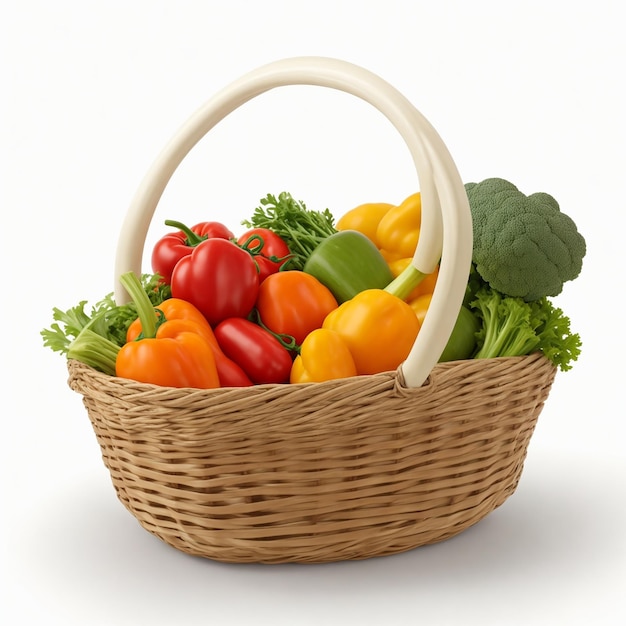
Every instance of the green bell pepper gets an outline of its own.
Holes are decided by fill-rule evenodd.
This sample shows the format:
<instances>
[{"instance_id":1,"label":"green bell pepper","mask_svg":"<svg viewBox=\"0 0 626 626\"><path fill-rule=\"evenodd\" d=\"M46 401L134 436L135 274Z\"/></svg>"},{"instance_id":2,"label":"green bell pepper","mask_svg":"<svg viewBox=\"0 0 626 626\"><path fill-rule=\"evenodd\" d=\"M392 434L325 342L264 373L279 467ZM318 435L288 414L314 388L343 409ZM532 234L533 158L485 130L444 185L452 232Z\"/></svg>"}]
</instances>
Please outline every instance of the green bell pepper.
<instances>
[{"instance_id":1,"label":"green bell pepper","mask_svg":"<svg viewBox=\"0 0 626 626\"><path fill-rule=\"evenodd\" d=\"M373 242L360 232L353 230L345 230L334 233L323 240L311 253L304 266L303 271L314 276L332 292L339 304L351 299L358 293L367 289L383 289L394 279L387 262Z\"/></svg>"},{"instance_id":2,"label":"green bell pepper","mask_svg":"<svg viewBox=\"0 0 626 626\"><path fill-rule=\"evenodd\" d=\"M480 324L478 318L474 315L470 309L465 306L461 306L457 320L447 344L438 362L443 362L468 359L472 357L477 344L476 334L480 328Z\"/></svg>"}]
</instances>

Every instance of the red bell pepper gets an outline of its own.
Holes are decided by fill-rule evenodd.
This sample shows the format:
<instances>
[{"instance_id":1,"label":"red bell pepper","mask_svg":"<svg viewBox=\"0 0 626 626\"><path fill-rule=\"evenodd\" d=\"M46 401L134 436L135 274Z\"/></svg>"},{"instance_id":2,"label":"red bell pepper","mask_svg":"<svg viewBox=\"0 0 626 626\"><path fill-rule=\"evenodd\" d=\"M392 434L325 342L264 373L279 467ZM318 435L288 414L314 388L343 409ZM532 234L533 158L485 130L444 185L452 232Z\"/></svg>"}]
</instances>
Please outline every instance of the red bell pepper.
<instances>
[{"instance_id":1,"label":"red bell pepper","mask_svg":"<svg viewBox=\"0 0 626 626\"><path fill-rule=\"evenodd\" d=\"M180 259L190 254L198 244L210 238L234 239L234 235L223 223L211 221L202 222L190 228L179 222L167 219L164 224L180 229L177 231L169 233L158 240L153 248L151 260L153 272L160 275L166 284L171 284L171 278L174 267Z\"/></svg>"},{"instance_id":2,"label":"red bell pepper","mask_svg":"<svg viewBox=\"0 0 626 626\"><path fill-rule=\"evenodd\" d=\"M292 358L290 353L273 334L262 327L247 319L241 318L227 318L215 327L214 332L218 342L224 353L241 367L254 384L278 383L288 383L292 365Z\"/></svg>"},{"instance_id":3,"label":"red bell pepper","mask_svg":"<svg viewBox=\"0 0 626 626\"><path fill-rule=\"evenodd\" d=\"M255 262L252 256L232 241L221 238L211 238L199 243L190 254L180 259L174 268L171 281L172 297L183 299L195 305L213 327L223 320L230 317L246 317L251 313L257 298L259 287L259 276Z\"/></svg>"}]
</instances>

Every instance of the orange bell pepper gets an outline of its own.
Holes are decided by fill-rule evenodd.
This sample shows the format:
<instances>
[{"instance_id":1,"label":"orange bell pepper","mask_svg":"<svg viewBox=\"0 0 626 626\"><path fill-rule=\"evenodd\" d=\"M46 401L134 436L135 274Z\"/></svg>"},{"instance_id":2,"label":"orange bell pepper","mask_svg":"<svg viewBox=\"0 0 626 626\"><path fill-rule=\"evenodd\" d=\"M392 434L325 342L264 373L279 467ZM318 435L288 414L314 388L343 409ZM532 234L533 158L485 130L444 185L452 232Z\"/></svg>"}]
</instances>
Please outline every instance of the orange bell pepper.
<instances>
[{"instance_id":1,"label":"orange bell pepper","mask_svg":"<svg viewBox=\"0 0 626 626\"><path fill-rule=\"evenodd\" d=\"M322 328L333 330L341 336L353 357L358 375L375 373L394 370L406 359L419 332L420 324L414 311L406 302L386 291L377 288L360 292L350 300L342 304L325 318Z\"/></svg>"},{"instance_id":2,"label":"orange bell pepper","mask_svg":"<svg viewBox=\"0 0 626 626\"><path fill-rule=\"evenodd\" d=\"M221 387L229 387L252 386L252 382L239 365L227 357L222 350L208 321L196 306L189 302L178 298L169 298L161 303L157 308L163 315L173 329L176 325L182 329L186 327L204 338L212 349ZM139 316L129 327L127 331L127 343L136 340L142 332L142 322Z\"/></svg>"},{"instance_id":3,"label":"orange bell pepper","mask_svg":"<svg viewBox=\"0 0 626 626\"><path fill-rule=\"evenodd\" d=\"M178 320L192 321L199 325L197 332L203 335L208 342L218 344L211 327L202 313L192 304L187 301L173 297L163 301L157 308L161 312L167 321ZM127 331L126 342L134 341L142 332L142 319L139 317L132 322Z\"/></svg>"},{"instance_id":4,"label":"orange bell pepper","mask_svg":"<svg viewBox=\"0 0 626 626\"><path fill-rule=\"evenodd\" d=\"M292 337L297 345L301 344L310 332L321 326L327 314L339 305L330 289L312 275L300 270L285 270L271 274L260 284L256 307L262 324L274 334Z\"/></svg>"},{"instance_id":5,"label":"orange bell pepper","mask_svg":"<svg viewBox=\"0 0 626 626\"><path fill-rule=\"evenodd\" d=\"M294 360L291 371L290 378L290 383L315 382L321 382L334 379L351 377L357 375L356 365L347 345L338 333L329 329L319 328L308 334L300 348L300 353Z\"/></svg>"},{"instance_id":6,"label":"orange bell pepper","mask_svg":"<svg viewBox=\"0 0 626 626\"><path fill-rule=\"evenodd\" d=\"M169 321L154 309L135 274L131 272L121 275L120 280L129 293L136 305L141 323L141 335L121 347L116 360L116 376L163 386L177 387L214 388L220 385L213 349L203 333L201 324L194 320L180 318Z\"/></svg>"}]
</instances>

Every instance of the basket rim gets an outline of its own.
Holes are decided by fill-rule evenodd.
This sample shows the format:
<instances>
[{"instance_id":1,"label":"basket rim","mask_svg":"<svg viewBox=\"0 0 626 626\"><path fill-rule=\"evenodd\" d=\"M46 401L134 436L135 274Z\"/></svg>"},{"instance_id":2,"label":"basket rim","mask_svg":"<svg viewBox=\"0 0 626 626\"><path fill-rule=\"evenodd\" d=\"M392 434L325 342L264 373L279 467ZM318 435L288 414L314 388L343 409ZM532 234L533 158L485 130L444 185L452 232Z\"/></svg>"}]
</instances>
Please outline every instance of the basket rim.
<instances>
[{"instance_id":1,"label":"basket rim","mask_svg":"<svg viewBox=\"0 0 626 626\"><path fill-rule=\"evenodd\" d=\"M315 387L322 392L327 389L333 389L351 380L367 381L371 384L381 381L393 380L397 390L403 392L416 391L421 388L412 388L405 385L400 366L396 370L318 382L286 383L268 383L260 384L249 387L221 387L206 389L187 387L170 387L137 381L103 373L86 364L74 359L67 359L67 368L71 375L75 372L89 373L90 376L106 385L118 385L140 393L152 392L161 393L165 391L178 392L186 392L190 394L211 396L230 395L235 391L252 390L264 391L273 390L284 390ZM489 366L495 364L507 363L513 366L534 363L543 363L550 366L556 373L557 367L539 351L527 355L485 358L486 359L466 359L437 363L422 386L423 389L430 385L443 373L453 368L463 367L469 370L478 369L479 365Z\"/></svg>"}]
</instances>

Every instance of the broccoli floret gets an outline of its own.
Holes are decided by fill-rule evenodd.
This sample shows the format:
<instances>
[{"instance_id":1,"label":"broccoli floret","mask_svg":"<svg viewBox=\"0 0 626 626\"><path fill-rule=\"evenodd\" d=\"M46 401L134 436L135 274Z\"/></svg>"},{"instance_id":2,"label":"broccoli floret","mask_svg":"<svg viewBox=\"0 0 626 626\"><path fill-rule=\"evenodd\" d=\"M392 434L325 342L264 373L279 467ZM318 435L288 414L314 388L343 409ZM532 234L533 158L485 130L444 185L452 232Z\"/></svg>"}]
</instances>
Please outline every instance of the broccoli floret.
<instances>
[{"instance_id":1,"label":"broccoli floret","mask_svg":"<svg viewBox=\"0 0 626 626\"><path fill-rule=\"evenodd\" d=\"M472 306L482 323L477 336L478 349L474 358L486 358L529 355L539 347L540 339L536 332L538 321L532 316L533 311L530 305L520 298L506 296L486 286L478 290Z\"/></svg>"},{"instance_id":2,"label":"broccoli floret","mask_svg":"<svg viewBox=\"0 0 626 626\"><path fill-rule=\"evenodd\" d=\"M569 370L580 355L582 342L579 334L571 332L570 319L546 297L530 302L518 297L505 296L484 282L474 294L470 307L480 322L481 327L476 334L477 348L473 358L489 358L527 355L537 351L542 352L552 363L563 371Z\"/></svg>"},{"instance_id":3,"label":"broccoli floret","mask_svg":"<svg viewBox=\"0 0 626 626\"><path fill-rule=\"evenodd\" d=\"M511 183L501 178L491 178L478 183L465 184L473 220L473 260L476 270L491 287L509 296L519 297L529 302L547 296L555 296L561 293L564 283L574 279L580 274L587 244L572 219L561 211L555 199L547 193L536 193L526 196Z\"/></svg>"}]
</instances>

